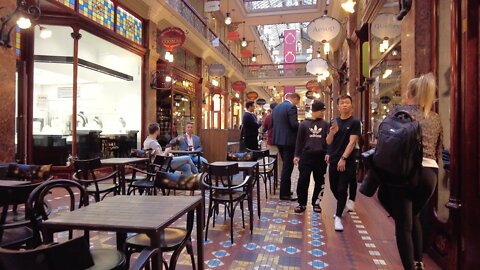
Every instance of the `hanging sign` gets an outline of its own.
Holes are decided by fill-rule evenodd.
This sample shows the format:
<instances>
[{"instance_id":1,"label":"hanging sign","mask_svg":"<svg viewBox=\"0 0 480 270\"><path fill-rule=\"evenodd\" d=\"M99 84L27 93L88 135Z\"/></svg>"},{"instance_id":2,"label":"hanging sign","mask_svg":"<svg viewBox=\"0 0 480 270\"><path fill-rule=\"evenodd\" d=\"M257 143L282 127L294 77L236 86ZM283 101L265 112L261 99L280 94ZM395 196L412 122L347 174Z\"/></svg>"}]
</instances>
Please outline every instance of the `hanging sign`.
<instances>
[{"instance_id":1,"label":"hanging sign","mask_svg":"<svg viewBox=\"0 0 480 270\"><path fill-rule=\"evenodd\" d=\"M184 31L181 29L177 27L170 27L161 31L158 36L158 41L161 46L161 47L170 52L171 52L182 46L185 41L186 37Z\"/></svg>"},{"instance_id":2,"label":"hanging sign","mask_svg":"<svg viewBox=\"0 0 480 270\"><path fill-rule=\"evenodd\" d=\"M314 91L314 92L320 90L321 86L320 88L320 83L316 80L311 80L307 82L306 85L307 90Z\"/></svg>"},{"instance_id":3,"label":"hanging sign","mask_svg":"<svg viewBox=\"0 0 480 270\"><path fill-rule=\"evenodd\" d=\"M318 42L327 41L327 42L338 36L342 27L341 26L340 22L336 19L332 17L328 16L323 16L310 22L307 28L307 33L310 38Z\"/></svg>"},{"instance_id":4,"label":"hanging sign","mask_svg":"<svg viewBox=\"0 0 480 270\"><path fill-rule=\"evenodd\" d=\"M219 11L220 9L220 1L208 1L204 3L204 11L207 12L212 12Z\"/></svg>"},{"instance_id":5,"label":"hanging sign","mask_svg":"<svg viewBox=\"0 0 480 270\"><path fill-rule=\"evenodd\" d=\"M247 99L252 100L256 100L258 97L258 93L257 93L253 91L249 92L246 95Z\"/></svg>"},{"instance_id":6,"label":"hanging sign","mask_svg":"<svg viewBox=\"0 0 480 270\"><path fill-rule=\"evenodd\" d=\"M397 37L401 34L401 21L396 20L396 15L387 13L383 13L378 15L373 21L371 25L371 33L376 37L382 39L387 38L391 39Z\"/></svg>"},{"instance_id":7,"label":"hanging sign","mask_svg":"<svg viewBox=\"0 0 480 270\"><path fill-rule=\"evenodd\" d=\"M266 100L264 99L258 99L256 102L257 105L262 106L266 104Z\"/></svg>"},{"instance_id":8,"label":"hanging sign","mask_svg":"<svg viewBox=\"0 0 480 270\"><path fill-rule=\"evenodd\" d=\"M213 64L209 65L208 72L210 76L215 77L221 77L225 75L226 70L224 65L222 64L216 63L218 64Z\"/></svg>"},{"instance_id":9,"label":"hanging sign","mask_svg":"<svg viewBox=\"0 0 480 270\"><path fill-rule=\"evenodd\" d=\"M297 41L296 34L296 29L287 29L285 30L284 31L284 63L295 63L296 61L296 39Z\"/></svg>"},{"instance_id":10,"label":"hanging sign","mask_svg":"<svg viewBox=\"0 0 480 270\"><path fill-rule=\"evenodd\" d=\"M243 81L235 81L237 82L233 82L231 86L234 91L239 93L243 92L246 88L246 83Z\"/></svg>"},{"instance_id":11,"label":"hanging sign","mask_svg":"<svg viewBox=\"0 0 480 270\"><path fill-rule=\"evenodd\" d=\"M227 40L234 41L240 40L240 36L239 32L235 31L231 32L228 32L227 36Z\"/></svg>"},{"instance_id":12,"label":"hanging sign","mask_svg":"<svg viewBox=\"0 0 480 270\"><path fill-rule=\"evenodd\" d=\"M247 49L242 49L240 52L241 57L244 58L248 58L252 57L252 51Z\"/></svg>"}]
</instances>

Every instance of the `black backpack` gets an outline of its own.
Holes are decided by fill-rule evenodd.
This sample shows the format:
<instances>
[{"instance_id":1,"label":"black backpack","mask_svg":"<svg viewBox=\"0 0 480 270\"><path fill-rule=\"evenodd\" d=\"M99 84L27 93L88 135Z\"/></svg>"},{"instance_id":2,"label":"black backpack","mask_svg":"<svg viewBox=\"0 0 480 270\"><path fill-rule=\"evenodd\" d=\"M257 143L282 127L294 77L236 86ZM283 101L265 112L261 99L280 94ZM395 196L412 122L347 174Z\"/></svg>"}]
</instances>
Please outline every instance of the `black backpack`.
<instances>
[{"instance_id":1,"label":"black backpack","mask_svg":"<svg viewBox=\"0 0 480 270\"><path fill-rule=\"evenodd\" d=\"M377 137L377 143L373 157L373 162L377 170L381 171L383 176L382 181L388 184L397 185L411 186L416 184L416 177L422 166L423 153L422 134L420 125L409 112L402 110L398 110L394 113L386 117L379 126Z\"/></svg>"}]
</instances>

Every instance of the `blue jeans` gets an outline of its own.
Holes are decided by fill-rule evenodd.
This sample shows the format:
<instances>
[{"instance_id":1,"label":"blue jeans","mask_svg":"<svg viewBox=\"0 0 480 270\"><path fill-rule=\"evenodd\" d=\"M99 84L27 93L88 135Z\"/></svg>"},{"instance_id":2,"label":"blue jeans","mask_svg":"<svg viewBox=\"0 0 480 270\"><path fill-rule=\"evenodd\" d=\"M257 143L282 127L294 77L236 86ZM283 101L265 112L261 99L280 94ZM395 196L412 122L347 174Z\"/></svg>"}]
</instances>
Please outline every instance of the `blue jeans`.
<instances>
[{"instance_id":1,"label":"blue jeans","mask_svg":"<svg viewBox=\"0 0 480 270\"><path fill-rule=\"evenodd\" d=\"M196 155L189 155L191 159L195 165L199 165L197 164L198 162L198 156ZM200 159L200 164L204 164L209 162L205 159L205 158L201 156Z\"/></svg>"},{"instance_id":2,"label":"blue jeans","mask_svg":"<svg viewBox=\"0 0 480 270\"><path fill-rule=\"evenodd\" d=\"M175 170L180 171L183 173L181 174L186 174L188 175L193 173L194 174L198 173L198 169L197 168L190 157L188 156L179 156L177 157L173 157L171 164L172 169Z\"/></svg>"}]
</instances>

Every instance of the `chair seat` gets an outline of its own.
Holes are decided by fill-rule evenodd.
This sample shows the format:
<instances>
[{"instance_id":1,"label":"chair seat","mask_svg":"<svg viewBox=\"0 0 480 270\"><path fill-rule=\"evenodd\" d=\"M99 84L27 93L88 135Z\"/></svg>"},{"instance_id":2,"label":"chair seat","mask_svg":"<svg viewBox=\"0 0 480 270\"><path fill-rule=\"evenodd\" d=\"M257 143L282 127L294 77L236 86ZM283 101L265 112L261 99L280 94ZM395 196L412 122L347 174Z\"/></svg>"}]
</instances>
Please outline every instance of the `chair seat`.
<instances>
[{"instance_id":1,"label":"chair seat","mask_svg":"<svg viewBox=\"0 0 480 270\"><path fill-rule=\"evenodd\" d=\"M99 192L103 192L110 191L116 188L118 188L118 185L114 184L98 183L98 190ZM91 184L93 185L90 185L86 188L87 192L93 193L91 192L97 192L95 185Z\"/></svg>"},{"instance_id":2,"label":"chair seat","mask_svg":"<svg viewBox=\"0 0 480 270\"><path fill-rule=\"evenodd\" d=\"M131 185L132 187L141 188L152 188L154 187L154 183L153 181L145 180L141 180L137 181L134 181Z\"/></svg>"},{"instance_id":3,"label":"chair seat","mask_svg":"<svg viewBox=\"0 0 480 270\"><path fill-rule=\"evenodd\" d=\"M87 269L89 270L98 270L123 269L125 264L125 256L120 252L114 249L100 248L98 249L91 249L90 252L92 256L95 265Z\"/></svg>"},{"instance_id":4,"label":"chair seat","mask_svg":"<svg viewBox=\"0 0 480 270\"><path fill-rule=\"evenodd\" d=\"M147 180L147 176L144 174L136 173L135 176L135 181L142 181ZM125 181L130 182L134 181L133 176L133 174L126 174L125 177Z\"/></svg>"},{"instance_id":5,"label":"chair seat","mask_svg":"<svg viewBox=\"0 0 480 270\"><path fill-rule=\"evenodd\" d=\"M162 247L167 249L172 248L180 244L186 236L188 232L184 229L175 227L167 227L164 231L164 236L165 242ZM126 240L127 245L131 245L137 247L150 247L150 238L145 234L136 234Z\"/></svg>"},{"instance_id":6,"label":"chair seat","mask_svg":"<svg viewBox=\"0 0 480 270\"><path fill-rule=\"evenodd\" d=\"M212 199L218 201L230 201L230 197L228 193L221 192L217 192L212 195ZM232 195L233 202L239 200L242 196L246 196L246 193L242 191L234 191Z\"/></svg>"},{"instance_id":7,"label":"chair seat","mask_svg":"<svg viewBox=\"0 0 480 270\"><path fill-rule=\"evenodd\" d=\"M2 238L0 243L0 247L8 247L12 246L13 247L17 245L21 245L26 242L32 238L33 238L33 233L31 229L27 227L21 227L17 228L9 229L3 231L3 233Z\"/></svg>"}]
</instances>

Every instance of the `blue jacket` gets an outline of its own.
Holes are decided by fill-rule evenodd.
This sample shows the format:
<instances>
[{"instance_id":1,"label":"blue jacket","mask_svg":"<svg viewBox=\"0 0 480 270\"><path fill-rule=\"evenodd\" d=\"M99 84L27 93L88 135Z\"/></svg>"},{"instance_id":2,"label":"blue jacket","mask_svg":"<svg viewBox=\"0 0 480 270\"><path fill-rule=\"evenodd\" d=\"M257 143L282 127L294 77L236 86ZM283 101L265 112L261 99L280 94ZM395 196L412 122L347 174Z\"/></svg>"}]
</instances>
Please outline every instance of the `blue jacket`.
<instances>
[{"instance_id":1,"label":"blue jacket","mask_svg":"<svg viewBox=\"0 0 480 270\"><path fill-rule=\"evenodd\" d=\"M273 135L273 145L284 146L295 146L298 128L299 126L297 112L297 107L287 100L275 107L272 113Z\"/></svg>"},{"instance_id":2,"label":"blue jacket","mask_svg":"<svg viewBox=\"0 0 480 270\"><path fill-rule=\"evenodd\" d=\"M188 149L188 142L185 134L181 137L183 138L179 141L176 141L176 138L170 141L171 146L172 145L178 145L180 150L185 151L189 150ZM193 150L202 151L203 151L203 149L201 145L200 137L195 135L192 135L193 146Z\"/></svg>"}]
</instances>

